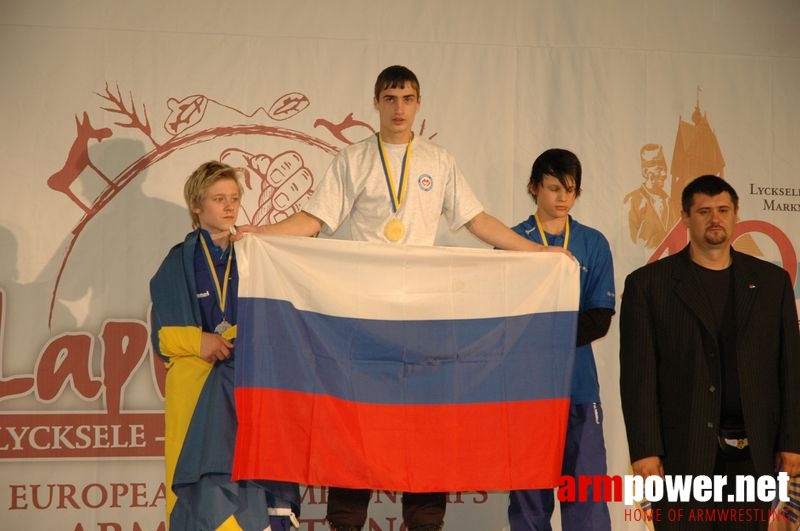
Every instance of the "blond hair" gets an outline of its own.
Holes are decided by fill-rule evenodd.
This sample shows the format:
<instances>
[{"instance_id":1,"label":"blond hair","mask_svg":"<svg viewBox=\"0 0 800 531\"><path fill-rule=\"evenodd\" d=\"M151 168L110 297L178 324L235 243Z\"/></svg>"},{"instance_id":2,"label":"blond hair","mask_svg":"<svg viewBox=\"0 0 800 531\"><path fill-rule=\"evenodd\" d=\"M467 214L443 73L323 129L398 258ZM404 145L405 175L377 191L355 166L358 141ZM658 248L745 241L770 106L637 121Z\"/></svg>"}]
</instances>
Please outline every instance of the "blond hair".
<instances>
[{"instance_id":1,"label":"blond hair","mask_svg":"<svg viewBox=\"0 0 800 531\"><path fill-rule=\"evenodd\" d=\"M197 229L200 225L199 216L194 210L201 207L202 202L206 195L208 189L219 180L226 179L231 179L236 182L240 196L243 195L244 190L239 178L239 170L228 165L214 160L201 164L187 179L184 186L184 198L187 205L192 222L192 227Z\"/></svg>"}]
</instances>

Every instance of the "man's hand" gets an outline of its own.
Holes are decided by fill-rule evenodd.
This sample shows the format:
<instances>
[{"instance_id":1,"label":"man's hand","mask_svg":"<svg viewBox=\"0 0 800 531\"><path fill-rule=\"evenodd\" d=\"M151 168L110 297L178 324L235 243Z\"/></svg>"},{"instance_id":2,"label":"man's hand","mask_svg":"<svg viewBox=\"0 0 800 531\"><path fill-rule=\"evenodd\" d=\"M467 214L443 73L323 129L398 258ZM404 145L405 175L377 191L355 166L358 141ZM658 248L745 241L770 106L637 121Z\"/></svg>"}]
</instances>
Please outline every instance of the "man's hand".
<instances>
[{"instance_id":1,"label":"man's hand","mask_svg":"<svg viewBox=\"0 0 800 531\"><path fill-rule=\"evenodd\" d=\"M659 456L651 456L636 461L632 463L633 474L637 476L642 476L643 480L651 476L658 476L664 479L664 472L662 460Z\"/></svg>"},{"instance_id":2,"label":"man's hand","mask_svg":"<svg viewBox=\"0 0 800 531\"><path fill-rule=\"evenodd\" d=\"M258 227L253 225L238 225L235 227L235 231L231 231L231 241L238 241L242 239L246 233L254 233L258 232Z\"/></svg>"},{"instance_id":3,"label":"man's hand","mask_svg":"<svg viewBox=\"0 0 800 531\"><path fill-rule=\"evenodd\" d=\"M790 477L800 476L800 454L789 452L778 452L776 459L776 468L779 467L778 472L783 471L787 473Z\"/></svg>"},{"instance_id":4,"label":"man's hand","mask_svg":"<svg viewBox=\"0 0 800 531\"><path fill-rule=\"evenodd\" d=\"M221 361L230 358L233 344L218 334L203 332L201 336L200 357L206 361L210 362Z\"/></svg>"}]
</instances>

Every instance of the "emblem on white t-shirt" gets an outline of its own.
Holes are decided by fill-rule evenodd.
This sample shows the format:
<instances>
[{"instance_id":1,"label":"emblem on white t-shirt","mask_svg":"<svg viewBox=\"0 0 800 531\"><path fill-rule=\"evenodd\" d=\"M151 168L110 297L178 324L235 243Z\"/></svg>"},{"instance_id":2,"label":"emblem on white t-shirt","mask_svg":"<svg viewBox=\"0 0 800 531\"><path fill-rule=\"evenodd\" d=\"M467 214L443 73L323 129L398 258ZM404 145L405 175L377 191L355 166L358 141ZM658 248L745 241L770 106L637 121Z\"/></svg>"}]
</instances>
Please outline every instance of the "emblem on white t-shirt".
<instances>
[{"instance_id":1,"label":"emblem on white t-shirt","mask_svg":"<svg viewBox=\"0 0 800 531\"><path fill-rule=\"evenodd\" d=\"M433 180L431 176L427 174L423 174L418 177L418 182L420 189L426 192L431 190L433 186Z\"/></svg>"}]
</instances>

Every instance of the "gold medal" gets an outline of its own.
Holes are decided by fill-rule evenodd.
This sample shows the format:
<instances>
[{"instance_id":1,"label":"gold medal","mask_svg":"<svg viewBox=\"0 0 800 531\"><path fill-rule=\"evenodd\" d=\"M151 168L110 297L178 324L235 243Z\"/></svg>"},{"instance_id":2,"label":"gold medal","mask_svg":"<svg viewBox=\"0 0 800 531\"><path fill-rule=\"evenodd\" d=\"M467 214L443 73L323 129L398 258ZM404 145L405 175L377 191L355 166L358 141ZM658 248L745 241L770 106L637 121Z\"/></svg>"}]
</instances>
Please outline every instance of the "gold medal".
<instances>
[{"instance_id":1,"label":"gold medal","mask_svg":"<svg viewBox=\"0 0 800 531\"><path fill-rule=\"evenodd\" d=\"M399 240L403 237L404 231L404 226L402 222L396 218L392 218L384 227L384 234L388 240L395 242Z\"/></svg>"}]
</instances>

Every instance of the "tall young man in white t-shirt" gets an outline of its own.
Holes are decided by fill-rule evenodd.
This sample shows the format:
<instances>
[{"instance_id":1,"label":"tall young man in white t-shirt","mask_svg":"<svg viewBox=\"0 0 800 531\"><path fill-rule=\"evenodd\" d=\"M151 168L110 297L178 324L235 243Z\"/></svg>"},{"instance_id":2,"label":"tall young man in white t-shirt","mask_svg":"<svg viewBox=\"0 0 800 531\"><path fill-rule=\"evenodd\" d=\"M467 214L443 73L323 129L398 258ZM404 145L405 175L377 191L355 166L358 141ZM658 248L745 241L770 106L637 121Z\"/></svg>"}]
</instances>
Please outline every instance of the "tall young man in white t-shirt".
<instances>
[{"instance_id":1,"label":"tall young man in white t-shirt","mask_svg":"<svg viewBox=\"0 0 800 531\"><path fill-rule=\"evenodd\" d=\"M312 196L301 211L276 224L257 227L241 227L242 232L255 231L266 234L312 236L321 231L332 233L349 217L352 240L400 244L433 245L440 216L444 215L451 229L456 230L463 226L483 241L498 249L535 251L560 249L543 247L515 233L494 217L485 212L449 153L440 146L414 135L412 128L416 114L421 104L419 82L412 71L402 66L390 66L380 73L375 83L374 104L380 118L379 133L345 148L336 156ZM367 489L349 489L330 487L328 495L327 519L333 531L359 531L365 523L371 490ZM402 501L404 522L409 531L439 531L443 525L446 503L446 493L404 493Z\"/></svg>"}]
</instances>

